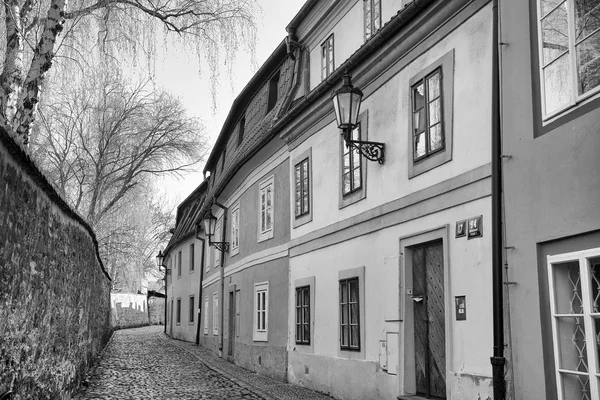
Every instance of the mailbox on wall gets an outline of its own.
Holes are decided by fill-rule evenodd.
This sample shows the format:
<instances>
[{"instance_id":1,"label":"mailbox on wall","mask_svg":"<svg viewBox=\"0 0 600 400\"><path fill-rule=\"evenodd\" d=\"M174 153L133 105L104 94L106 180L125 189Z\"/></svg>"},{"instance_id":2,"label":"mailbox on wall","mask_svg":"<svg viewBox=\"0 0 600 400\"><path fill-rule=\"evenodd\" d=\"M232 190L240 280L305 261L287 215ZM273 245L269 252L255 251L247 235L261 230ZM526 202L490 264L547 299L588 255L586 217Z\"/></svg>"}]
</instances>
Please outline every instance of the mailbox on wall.
<instances>
[{"instance_id":1,"label":"mailbox on wall","mask_svg":"<svg viewBox=\"0 0 600 400\"><path fill-rule=\"evenodd\" d=\"M457 321L464 320L466 320L466 296L457 296L455 297L456 319Z\"/></svg>"}]
</instances>

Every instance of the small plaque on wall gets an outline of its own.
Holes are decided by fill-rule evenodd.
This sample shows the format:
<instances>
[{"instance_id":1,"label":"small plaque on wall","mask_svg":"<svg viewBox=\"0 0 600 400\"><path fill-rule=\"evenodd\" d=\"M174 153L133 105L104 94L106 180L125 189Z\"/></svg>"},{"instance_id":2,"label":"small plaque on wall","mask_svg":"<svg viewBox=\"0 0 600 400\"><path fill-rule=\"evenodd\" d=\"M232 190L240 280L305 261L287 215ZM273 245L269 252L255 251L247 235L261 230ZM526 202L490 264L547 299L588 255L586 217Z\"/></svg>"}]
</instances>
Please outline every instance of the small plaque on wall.
<instances>
[{"instance_id":1,"label":"small plaque on wall","mask_svg":"<svg viewBox=\"0 0 600 400\"><path fill-rule=\"evenodd\" d=\"M466 296L456 296L455 298L456 314L456 319L457 321L466 320Z\"/></svg>"},{"instance_id":2,"label":"small plaque on wall","mask_svg":"<svg viewBox=\"0 0 600 400\"><path fill-rule=\"evenodd\" d=\"M481 237L483 232L482 220L482 216L477 216L479 217L474 217L469 219L468 222L468 239L477 238L477 237Z\"/></svg>"},{"instance_id":3,"label":"small plaque on wall","mask_svg":"<svg viewBox=\"0 0 600 400\"><path fill-rule=\"evenodd\" d=\"M466 236L466 228L467 222L466 220L456 221L455 237L457 238Z\"/></svg>"}]
</instances>

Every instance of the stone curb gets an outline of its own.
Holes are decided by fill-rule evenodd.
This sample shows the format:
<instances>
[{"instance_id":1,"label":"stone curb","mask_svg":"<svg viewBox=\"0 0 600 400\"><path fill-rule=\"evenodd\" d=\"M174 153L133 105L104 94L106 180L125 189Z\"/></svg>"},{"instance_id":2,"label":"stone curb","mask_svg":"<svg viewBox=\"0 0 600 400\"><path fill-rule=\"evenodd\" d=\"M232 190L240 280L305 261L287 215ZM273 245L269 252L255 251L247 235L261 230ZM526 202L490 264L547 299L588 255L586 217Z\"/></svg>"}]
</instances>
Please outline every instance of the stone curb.
<instances>
[{"instance_id":1,"label":"stone curb","mask_svg":"<svg viewBox=\"0 0 600 400\"><path fill-rule=\"evenodd\" d=\"M169 345L175 346L183 350L204 364L208 368L222 375L233 382L243 387L248 387L256 394L262 397L266 400L279 400L271 396L258 388L252 383L242 380L223 370L217 366L212 362L207 360L190 349L186 345L178 343L176 339L172 339L166 336L166 335L163 331L156 336Z\"/></svg>"}]
</instances>

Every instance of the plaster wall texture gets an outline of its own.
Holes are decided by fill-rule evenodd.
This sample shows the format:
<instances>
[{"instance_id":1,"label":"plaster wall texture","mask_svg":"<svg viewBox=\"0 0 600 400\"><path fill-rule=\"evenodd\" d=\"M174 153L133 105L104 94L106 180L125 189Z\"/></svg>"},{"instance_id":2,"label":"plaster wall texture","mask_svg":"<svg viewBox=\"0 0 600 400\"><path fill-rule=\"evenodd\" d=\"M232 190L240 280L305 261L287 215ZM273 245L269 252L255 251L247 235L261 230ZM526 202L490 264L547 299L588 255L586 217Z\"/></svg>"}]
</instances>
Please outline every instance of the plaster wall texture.
<instances>
[{"instance_id":1,"label":"plaster wall texture","mask_svg":"<svg viewBox=\"0 0 600 400\"><path fill-rule=\"evenodd\" d=\"M239 331L235 338L233 359L235 363L251 370L285 380L287 364L287 355L286 348L287 340L289 263L287 256L262 263L225 277L224 324L223 328L224 340L223 354L227 355L229 347L229 290L233 291L240 296L239 303ZM255 284L268 282L269 286L268 299L268 333L267 342L255 341L253 337ZM214 336L212 330L213 322L212 293L221 291L219 281L207 286L203 289L209 299L208 313L201 320L201 344L218 354L218 336ZM208 334L204 334L204 320L208 316Z\"/></svg>"},{"instance_id":2,"label":"plaster wall texture","mask_svg":"<svg viewBox=\"0 0 600 400\"><path fill-rule=\"evenodd\" d=\"M477 215L483 215L484 225L490 220L491 204L489 195L466 203L326 247L290 258L290 281L315 276L315 303L311 310L314 315L313 354L298 349L294 342L294 313L290 311L288 322L290 342L288 380L319 390L331 391L334 396L349 399L373 398L384 399L407 393L409 387L410 361L411 344L403 334L408 329L405 315L406 307L412 306L411 298L404 291L409 283L403 282L403 262L399 247L399 239L448 224L447 254L448 259L445 294L446 310L446 355L449 399L484 399L491 394L491 367L489 360L492 349L492 325L490 288L491 284L491 236L488 224L483 237L470 240L454 237L454 222ZM364 286L364 317L361 321L364 327L364 335L361 339L362 355L339 350L339 322L338 275L340 270L365 267ZM389 375L379 367L379 340L385 340L388 332L399 333L398 375ZM454 296L467 296L467 321L455 321ZM290 289L288 303L294 305L294 291ZM441 195L437 200L441 206L447 200Z\"/></svg>"},{"instance_id":3,"label":"plaster wall texture","mask_svg":"<svg viewBox=\"0 0 600 400\"><path fill-rule=\"evenodd\" d=\"M147 296L142 294L126 293L110 293L111 303L111 325L116 328L121 328L135 327L148 324L149 322L147 303Z\"/></svg>"},{"instance_id":4,"label":"plaster wall texture","mask_svg":"<svg viewBox=\"0 0 600 400\"><path fill-rule=\"evenodd\" d=\"M12 390L16 399L45 399L67 397L77 386L99 354L110 336L110 280L102 269L91 229L85 226L60 198L33 163L14 143L3 129L0 134L0 231L0 394Z\"/></svg>"},{"instance_id":5,"label":"plaster wall texture","mask_svg":"<svg viewBox=\"0 0 600 400\"><path fill-rule=\"evenodd\" d=\"M490 95L491 48L487 45L491 39L490 6L485 6L446 37L437 43L363 100L360 113L368 112L368 140L386 143L386 161L384 165L366 161L366 198L351 206L339 209L339 194L341 187L339 131L334 121L308 138L289 153L291 160L312 147L313 180L312 185L314 202L313 221L293 230L291 234L293 239L393 200L433 185L486 164L490 162ZM410 133L409 122L411 113L409 80L421 71L452 50L454 51L454 109L443 111L454 113L452 161L412 178L408 179L408 162L412 159L411 148L407 146ZM375 89L367 87L361 89L367 92Z\"/></svg>"},{"instance_id":6,"label":"plaster wall texture","mask_svg":"<svg viewBox=\"0 0 600 400\"><path fill-rule=\"evenodd\" d=\"M196 341L196 332L198 320L198 314L200 275L202 248L202 242L192 237L181 242L170 250L167 265L171 262L171 273L167 275L168 283L167 295L169 304L172 299L174 299L173 308L173 316L171 318L169 305L169 314L167 317L167 332L174 338L192 342ZM194 322L189 322L190 296L194 296ZM190 244L194 243L194 269L190 271ZM177 299L181 299L181 316L180 323L176 322L177 304ZM181 275L178 277L178 270L176 258L180 252L181 250Z\"/></svg>"},{"instance_id":7,"label":"plaster wall texture","mask_svg":"<svg viewBox=\"0 0 600 400\"><path fill-rule=\"evenodd\" d=\"M543 335L551 328L541 317L549 310L549 300L542 295L548 285L547 277L539 272L546 260L538 252L540 248L551 241L600 230L600 216L596 200L600 195L600 161L597 154L600 147L600 109L597 104L598 94L587 105L574 107L543 129L535 111L540 105L540 93L533 88L539 73L534 64L538 47L531 33L537 29L535 1L515 2L509 7L501 7L502 30L500 38L510 46L502 46L503 116L503 152L512 156L503 163L505 196L507 245L516 247L506 254L508 265L508 280L518 283L509 287L511 332L509 348L513 363L514 399L519 400L538 398L556 400L553 350L545 351L544 347L551 346L551 337ZM589 248L600 247L600 242L592 243L588 241Z\"/></svg>"}]
</instances>

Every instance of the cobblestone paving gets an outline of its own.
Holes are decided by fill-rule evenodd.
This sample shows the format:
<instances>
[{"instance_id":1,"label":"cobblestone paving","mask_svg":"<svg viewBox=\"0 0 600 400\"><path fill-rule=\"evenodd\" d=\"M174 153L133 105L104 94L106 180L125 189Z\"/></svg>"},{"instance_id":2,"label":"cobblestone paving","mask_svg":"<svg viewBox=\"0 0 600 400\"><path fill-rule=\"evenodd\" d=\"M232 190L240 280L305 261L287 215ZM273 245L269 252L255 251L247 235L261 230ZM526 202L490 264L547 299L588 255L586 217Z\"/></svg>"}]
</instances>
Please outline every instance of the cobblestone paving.
<instances>
[{"instance_id":1,"label":"cobblestone paving","mask_svg":"<svg viewBox=\"0 0 600 400\"><path fill-rule=\"evenodd\" d=\"M162 325L141 328L116 331L103 356L90 377L88 388L83 387L73 398L77 400L166 399L178 400L195 399L261 399L265 400L330 399L330 397L296 386L258 375L214 356L210 351L186 342L182 342L170 339L164 335Z\"/></svg>"}]
</instances>

